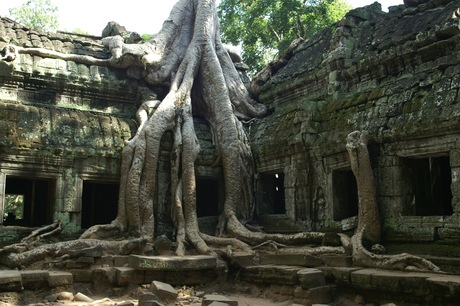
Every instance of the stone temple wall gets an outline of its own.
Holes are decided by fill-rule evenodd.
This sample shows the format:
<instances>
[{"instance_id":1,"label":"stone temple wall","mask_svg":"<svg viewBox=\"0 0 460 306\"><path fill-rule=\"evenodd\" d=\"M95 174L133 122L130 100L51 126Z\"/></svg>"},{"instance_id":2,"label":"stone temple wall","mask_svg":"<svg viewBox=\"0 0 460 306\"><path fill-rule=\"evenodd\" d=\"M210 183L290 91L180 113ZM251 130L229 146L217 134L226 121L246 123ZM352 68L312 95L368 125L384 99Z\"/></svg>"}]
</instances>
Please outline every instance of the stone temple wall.
<instances>
[{"instance_id":1,"label":"stone temple wall","mask_svg":"<svg viewBox=\"0 0 460 306\"><path fill-rule=\"evenodd\" d=\"M458 92L460 85L460 32L457 18L460 0L417 0L392 8L389 13L382 12L379 4L353 10L340 22L299 45L285 66L279 70L263 85L259 100L270 108L270 115L252 122L248 128L256 163L257 218L268 225L281 224L285 232L293 230L292 224L305 230L352 231L356 225L357 192L345 147L346 135L353 130L367 130L371 160L378 185L378 200L386 241L395 243L416 242L439 246L457 244L460 239L460 137L460 107ZM120 176L120 154L124 144L136 130L135 111L144 100L164 97L164 88L146 87L135 68L127 71L23 54L13 62L0 61L0 216L5 193L26 193L35 199L26 214L32 216L26 225L34 226L50 222L56 213L67 213L78 226L86 227L97 222L109 222L95 218L109 211L116 213L118 181ZM26 47L42 47L61 52L109 58L99 38L61 33L52 34L33 31L3 17L0 23L0 49L9 43ZM197 119L195 123L202 149L197 162L199 197L217 203L218 210L204 210L198 215L213 217L223 208L222 172L216 161L212 135L206 122ZM172 136L166 134L161 148L156 218L159 232L167 232L171 225L169 221L169 156ZM282 216L291 224L279 223Z\"/></svg>"},{"instance_id":2,"label":"stone temple wall","mask_svg":"<svg viewBox=\"0 0 460 306\"><path fill-rule=\"evenodd\" d=\"M384 228L384 238L389 241L447 242L460 241L460 203L460 106L458 93L460 85L460 31L457 17L460 1L405 1L407 5L391 7L388 13L382 12L378 3L349 12L343 20L300 45L285 66L277 72L264 85L259 99L272 110L271 115L251 125L251 138L259 172L263 173L284 172L286 214L309 229L330 230L352 230L356 225L356 208L357 196L345 146L347 134L355 130L368 131L371 160L377 182L378 203Z\"/></svg>"},{"instance_id":3,"label":"stone temple wall","mask_svg":"<svg viewBox=\"0 0 460 306\"><path fill-rule=\"evenodd\" d=\"M11 177L10 186L14 185L15 178L18 192L31 192L29 196L34 198L35 206L32 210L47 210L41 217L33 212L26 212L32 216L25 224L34 226L51 221L55 212L69 212L71 219L79 223L82 206L82 188L86 180L115 184L119 181L119 156L125 140L129 139L135 126L134 115L140 102L138 86L135 82L127 82L120 72L103 67L83 65L74 62L23 54L13 62L0 61L0 201L3 201L3 196L9 189L8 182ZM54 34L32 31L6 18L2 18L0 24L0 49L9 43L25 47L42 47L59 52L83 54L104 58L108 57L100 42L96 38L60 33ZM36 189L42 183L46 185L41 192L47 194L47 202L55 203L52 207L40 205L38 198L44 196L19 187L30 183ZM0 202L0 214L3 207Z\"/></svg>"},{"instance_id":4,"label":"stone temple wall","mask_svg":"<svg viewBox=\"0 0 460 306\"><path fill-rule=\"evenodd\" d=\"M137 129L136 112L141 103L149 99L162 99L167 91L162 87L149 87L142 81L137 68L122 70L27 54L21 54L13 61L0 61L0 224L11 225L37 226L51 223L56 218L67 218L79 227L86 228L94 224L110 222L116 216L118 200L118 184L120 176L121 152L125 142L130 139ZM31 30L7 18L0 18L0 50L9 44L30 48L42 48L63 53L93 56L102 59L110 58L110 53L102 45L101 38L60 32L56 33L47 33ZM157 225L161 230L170 228L169 163L171 136L166 134L162 141L157 202L158 210ZM215 165L215 148L208 123L196 119L196 128L202 149L197 161L199 178L217 180L221 178L220 167ZM4 214L5 194L25 194L24 216L8 221Z\"/></svg>"}]
</instances>

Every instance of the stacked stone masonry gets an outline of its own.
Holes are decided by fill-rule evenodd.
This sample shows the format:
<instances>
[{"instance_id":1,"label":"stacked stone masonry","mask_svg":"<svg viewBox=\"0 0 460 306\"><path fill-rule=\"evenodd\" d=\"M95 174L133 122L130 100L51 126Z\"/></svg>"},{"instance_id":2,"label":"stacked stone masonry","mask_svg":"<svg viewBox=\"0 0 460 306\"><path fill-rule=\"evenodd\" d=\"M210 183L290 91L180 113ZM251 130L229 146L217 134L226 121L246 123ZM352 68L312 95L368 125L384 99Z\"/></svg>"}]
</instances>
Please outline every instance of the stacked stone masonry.
<instances>
[{"instance_id":1,"label":"stacked stone masonry","mask_svg":"<svg viewBox=\"0 0 460 306\"><path fill-rule=\"evenodd\" d=\"M251 126L251 138L259 173L284 173L286 213L309 230L352 230L356 225L356 210L342 198L357 198L340 185L351 187L350 166L345 147L347 133L356 130L366 130L369 135L369 150L378 188L378 203L384 228L383 233L386 243L405 244L400 249L426 254L458 256L459 220L460 207L459 158L460 105L458 96L460 72L458 54L460 38L459 23L455 13L460 5L460 1L404 1L410 5L391 6L388 13L382 12L378 3L350 11L343 20L300 45L288 63L264 84L260 98L273 112ZM425 185L415 182L414 167L422 168L424 163L433 165L438 162L445 164L441 174L447 200L432 201L435 208L428 208L414 196L415 189ZM411 243L419 244L411 250Z\"/></svg>"},{"instance_id":2,"label":"stacked stone masonry","mask_svg":"<svg viewBox=\"0 0 460 306\"><path fill-rule=\"evenodd\" d=\"M383 236L389 251L399 251L398 247L410 252L433 256L460 256L460 222L460 106L458 93L460 85L460 35L458 13L460 1L420 0L391 8L386 14L377 3L350 11L341 21L299 45L285 67L276 72L264 85L259 100L270 108L270 116L250 122L248 129L256 163L257 201L261 203L264 186L275 174L282 182L283 195L281 217L263 217L268 232L271 224L288 221L294 226L289 230L352 231L356 225L355 197L345 145L347 134L354 130L368 131L372 166L378 183L377 198L383 224ZM5 192L9 182L43 184L43 193L50 194L45 216L33 216L26 226L49 224L56 214L64 214L79 228L94 224L97 213L84 212L85 190L106 190L100 185L110 185L116 190L120 174L120 153L125 141L136 131L135 112L145 99L164 98L165 88L144 85L137 69L120 70L31 55L21 54L17 61L0 61L0 213L2 217ZM31 30L3 17L0 23L0 49L9 44L25 47L41 47L65 53L73 53L105 59L110 56L99 38L65 33L43 33ZM214 199L222 209L222 173L217 160L209 125L198 118L195 123L202 150L197 162L197 178L214 182L220 192ZM171 226L169 214L169 154L172 136L165 135L161 151L157 203L157 234L169 233ZM426 186L436 190L429 194L435 201L419 201ZM422 169L432 181L418 183L416 169ZM7 233L1 240L15 240L17 236ZM276 212L258 209L258 213L269 215ZM116 201L109 207L116 212Z\"/></svg>"}]
</instances>

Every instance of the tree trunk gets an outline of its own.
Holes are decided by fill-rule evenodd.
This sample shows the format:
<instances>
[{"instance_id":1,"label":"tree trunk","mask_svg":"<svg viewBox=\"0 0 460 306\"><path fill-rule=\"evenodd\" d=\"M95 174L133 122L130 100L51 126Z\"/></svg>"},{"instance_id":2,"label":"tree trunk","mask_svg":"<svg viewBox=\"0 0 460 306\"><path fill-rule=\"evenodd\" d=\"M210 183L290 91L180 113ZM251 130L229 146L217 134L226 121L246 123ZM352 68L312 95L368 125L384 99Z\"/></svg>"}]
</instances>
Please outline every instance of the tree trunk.
<instances>
[{"instance_id":1,"label":"tree trunk","mask_svg":"<svg viewBox=\"0 0 460 306\"><path fill-rule=\"evenodd\" d=\"M356 232L351 239L353 263L358 266L396 270L441 271L438 267L430 262L422 258L408 254L388 255L382 255L374 254L368 251L363 244L363 241L369 242L375 244L380 242L380 233L381 229L376 194L375 183L367 146L367 132L355 131L348 135L346 147L348 151L352 170L356 178L358 190L358 226Z\"/></svg>"}]
</instances>

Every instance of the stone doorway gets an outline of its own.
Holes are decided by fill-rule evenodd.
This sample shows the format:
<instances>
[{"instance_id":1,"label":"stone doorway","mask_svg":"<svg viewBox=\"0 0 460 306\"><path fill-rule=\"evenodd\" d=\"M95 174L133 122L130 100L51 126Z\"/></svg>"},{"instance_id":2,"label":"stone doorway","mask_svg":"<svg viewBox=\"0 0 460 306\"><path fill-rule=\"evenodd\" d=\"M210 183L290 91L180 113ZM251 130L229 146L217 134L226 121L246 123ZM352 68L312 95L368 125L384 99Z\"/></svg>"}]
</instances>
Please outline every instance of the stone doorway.
<instances>
[{"instance_id":1,"label":"stone doorway","mask_svg":"<svg viewBox=\"0 0 460 306\"><path fill-rule=\"evenodd\" d=\"M52 179L44 179L21 177L7 176L6 181L4 198L3 217L3 225L17 225L31 227L40 226L52 223L54 210L56 181Z\"/></svg>"},{"instance_id":2,"label":"stone doorway","mask_svg":"<svg viewBox=\"0 0 460 306\"><path fill-rule=\"evenodd\" d=\"M451 169L450 165L449 156L438 156L440 157L417 158L403 158L403 180L406 191L405 215L424 216L447 216L453 214L451 185L452 181Z\"/></svg>"},{"instance_id":3,"label":"stone doorway","mask_svg":"<svg viewBox=\"0 0 460 306\"><path fill-rule=\"evenodd\" d=\"M332 174L333 194L333 217L335 221L338 221L356 216L357 216L358 212L358 190L356 180L354 175L351 169L341 169L337 170L334 170Z\"/></svg>"},{"instance_id":4,"label":"stone doorway","mask_svg":"<svg viewBox=\"0 0 460 306\"><path fill-rule=\"evenodd\" d=\"M286 214L285 196L284 179L284 174L281 172L277 172L275 173L267 173L259 175L259 189L257 200L258 204L257 206L258 214L261 215Z\"/></svg>"},{"instance_id":5,"label":"stone doorway","mask_svg":"<svg viewBox=\"0 0 460 306\"><path fill-rule=\"evenodd\" d=\"M82 207L81 228L86 229L97 224L107 224L116 218L118 207L119 183L99 181L86 180L83 181L82 200Z\"/></svg>"},{"instance_id":6,"label":"stone doorway","mask_svg":"<svg viewBox=\"0 0 460 306\"><path fill-rule=\"evenodd\" d=\"M196 183L196 199L197 213L197 217L202 217L219 216L219 183L217 179L205 178L197 178Z\"/></svg>"}]
</instances>

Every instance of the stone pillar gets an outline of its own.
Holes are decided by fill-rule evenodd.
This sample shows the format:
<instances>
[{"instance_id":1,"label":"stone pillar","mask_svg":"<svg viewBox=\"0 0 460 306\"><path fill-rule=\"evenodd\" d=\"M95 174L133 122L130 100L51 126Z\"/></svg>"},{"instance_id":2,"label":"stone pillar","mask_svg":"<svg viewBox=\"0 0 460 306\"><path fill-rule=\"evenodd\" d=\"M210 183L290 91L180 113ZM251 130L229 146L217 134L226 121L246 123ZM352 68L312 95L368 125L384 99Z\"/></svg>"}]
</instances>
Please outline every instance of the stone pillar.
<instances>
[{"instance_id":1,"label":"stone pillar","mask_svg":"<svg viewBox=\"0 0 460 306\"><path fill-rule=\"evenodd\" d=\"M453 213L456 214L460 214L460 149L456 150L452 150L450 154L451 177L452 181L451 180L452 202Z\"/></svg>"},{"instance_id":2,"label":"stone pillar","mask_svg":"<svg viewBox=\"0 0 460 306\"><path fill-rule=\"evenodd\" d=\"M0 225L4 224L3 223L4 207L5 192L6 180L6 176L4 172L0 171Z\"/></svg>"}]
</instances>

